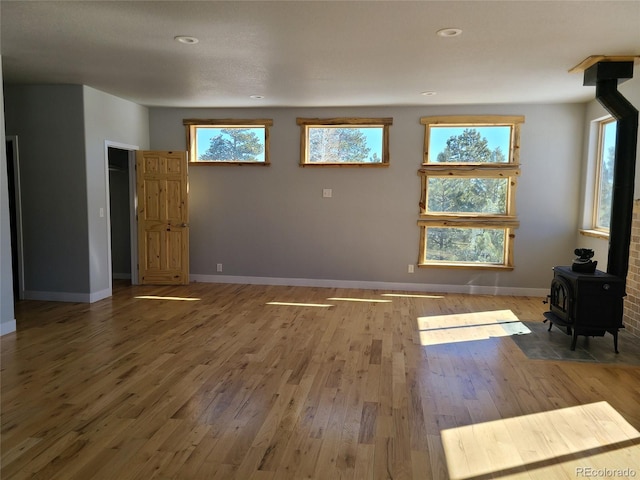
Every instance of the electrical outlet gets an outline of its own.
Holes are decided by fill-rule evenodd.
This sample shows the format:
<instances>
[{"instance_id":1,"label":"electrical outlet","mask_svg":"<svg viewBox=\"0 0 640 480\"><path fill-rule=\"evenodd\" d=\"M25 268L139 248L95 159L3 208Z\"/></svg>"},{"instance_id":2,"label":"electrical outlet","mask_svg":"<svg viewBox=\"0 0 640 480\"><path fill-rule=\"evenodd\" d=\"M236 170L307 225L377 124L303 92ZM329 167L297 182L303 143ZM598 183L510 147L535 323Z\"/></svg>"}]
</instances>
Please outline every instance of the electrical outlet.
<instances>
[{"instance_id":1,"label":"electrical outlet","mask_svg":"<svg viewBox=\"0 0 640 480\"><path fill-rule=\"evenodd\" d=\"M413 264L409 264L408 267L408 273L414 273L414 266Z\"/></svg>"},{"instance_id":2,"label":"electrical outlet","mask_svg":"<svg viewBox=\"0 0 640 480\"><path fill-rule=\"evenodd\" d=\"M222 272L223 270L223 265L220 263L219 262L216 266L217 273L218 272Z\"/></svg>"},{"instance_id":3,"label":"electrical outlet","mask_svg":"<svg viewBox=\"0 0 640 480\"><path fill-rule=\"evenodd\" d=\"M325 188L324 190L323 188L322 194L323 198L331 198L332 196L332 189Z\"/></svg>"}]
</instances>

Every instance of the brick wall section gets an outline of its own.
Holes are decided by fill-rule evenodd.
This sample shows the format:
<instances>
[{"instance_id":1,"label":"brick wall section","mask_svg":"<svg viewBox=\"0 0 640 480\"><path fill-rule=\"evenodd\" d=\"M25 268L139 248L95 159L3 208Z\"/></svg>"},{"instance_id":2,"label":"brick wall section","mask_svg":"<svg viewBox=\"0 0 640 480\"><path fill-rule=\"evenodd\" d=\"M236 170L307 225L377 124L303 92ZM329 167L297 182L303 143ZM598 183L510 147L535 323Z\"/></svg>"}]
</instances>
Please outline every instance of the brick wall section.
<instances>
[{"instance_id":1,"label":"brick wall section","mask_svg":"<svg viewBox=\"0 0 640 480\"><path fill-rule=\"evenodd\" d=\"M629 266L626 288L627 295L624 301L624 318L625 332L640 337L640 200L634 200L632 228L632 235L630 247Z\"/></svg>"}]
</instances>

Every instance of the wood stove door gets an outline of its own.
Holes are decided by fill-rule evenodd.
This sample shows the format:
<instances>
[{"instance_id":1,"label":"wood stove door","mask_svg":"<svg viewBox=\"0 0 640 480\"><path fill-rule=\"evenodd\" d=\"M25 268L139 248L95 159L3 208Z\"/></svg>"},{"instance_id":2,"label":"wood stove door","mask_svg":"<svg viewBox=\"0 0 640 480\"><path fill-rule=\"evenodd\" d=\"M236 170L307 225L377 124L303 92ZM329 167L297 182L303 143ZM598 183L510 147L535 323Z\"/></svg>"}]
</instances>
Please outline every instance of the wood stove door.
<instances>
[{"instance_id":1,"label":"wood stove door","mask_svg":"<svg viewBox=\"0 0 640 480\"><path fill-rule=\"evenodd\" d=\"M555 275L551 284L550 307L550 311L556 315L557 317L568 325L574 323L573 306L574 292L570 283L562 276Z\"/></svg>"}]
</instances>

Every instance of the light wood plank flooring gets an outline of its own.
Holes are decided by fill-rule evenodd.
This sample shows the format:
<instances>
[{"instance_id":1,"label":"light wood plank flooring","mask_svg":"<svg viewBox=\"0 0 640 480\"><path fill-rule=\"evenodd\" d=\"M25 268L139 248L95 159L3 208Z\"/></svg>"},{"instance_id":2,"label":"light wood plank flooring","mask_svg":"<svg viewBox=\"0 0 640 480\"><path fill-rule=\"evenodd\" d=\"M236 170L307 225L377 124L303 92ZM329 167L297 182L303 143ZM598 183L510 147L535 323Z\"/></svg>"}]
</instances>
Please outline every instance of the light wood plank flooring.
<instances>
[{"instance_id":1,"label":"light wood plank flooring","mask_svg":"<svg viewBox=\"0 0 640 480\"><path fill-rule=\"evenodd\" d=\"M509 335L523 332L517 321L541 321L545 307L540 298L424 294L341 289L204 284L176 287L134 287L117 284L113 297L90 305L27 301L19 302L16 312L18 331L1 338L1 478L5 480L34 478L50 480L63 479L404 479L573 478L623 477L623 469L640 479L640 368L636 366L527 359Z\"/></svg>"}]
</instances>

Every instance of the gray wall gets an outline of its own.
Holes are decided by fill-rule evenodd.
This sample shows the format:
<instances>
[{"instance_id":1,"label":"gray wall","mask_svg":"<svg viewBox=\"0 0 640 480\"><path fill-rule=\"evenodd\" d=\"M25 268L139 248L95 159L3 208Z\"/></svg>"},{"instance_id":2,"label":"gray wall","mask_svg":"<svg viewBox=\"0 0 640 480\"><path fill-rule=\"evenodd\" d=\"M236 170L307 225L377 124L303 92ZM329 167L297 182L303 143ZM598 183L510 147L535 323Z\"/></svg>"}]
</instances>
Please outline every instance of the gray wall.
<instances>
[{"instance_id":1,"label":"gray wall","mask_svg":"<svg viewBox=\"0 0 640 480\"><path fill-rule=\"evenodd\" d=\"M275 121L271 131L271 167L192 166L189 171L191 228L191 273L207 281L223 281L224 276L305 279L406 284L455 285L471 291L477 286L511 289L548 288L552 266L564 261L573 251L579 211L579 173L583 138L584 104L557 104L553 105L490 105L486 106L300 109L190 109L150 108L150 148L159 150L186 149L183 118L271 118ZM521 225L515 234L515 270L508 272L420 268L413 274L407 273L407 266L417 262L419 233L417 225L420 182L417 172L422 160L424 128L419 122L421 116L445 114L494 114L525 115L521 143L522 174L517 188L517 208ZM295 124L298 117L394 117L390 138L391 166L387 168L299 168L299 127ZM334 198L322 199L322 188L332 188ZM215 278L217 262L223 265L222 279Z\"/></svg>"},{"instance_id":2,"label":"gray wall","mask_svg":"<svg viewBox=\"0 0 640 480\"><path fill-rule=\"evenodd\" d=\"M97 298L110 295L111 265L109 261L109 234L106 215L108 202L107 180L108 174L106 159L106 141L135 146L141 149L148 149L149 139L148 109L128 101L86 86L83 86L87 176L86 180L88 213L90 268L90 292ZM100 218L100 208L104 208L105 216Z\"/></svg>"},{"instance_id":3,"label":"gray wall","mask_svg":"<svg viewBox=\"0 0 640 480\"><path fill-rule=\"evenodd\" d=\"M1 142L0 147L0 335L14 331L15 327L12 268L11 255L11 239L9 209L6 150L5 139L5 126L1 55L0 57L0 138Z\"/></svg>"},{"instance_id":4,"label":"gray wall","mask_svg":"<svg viewBox=\"0 0 640 480\"><path fill-rule=\"evenodd\" d=\"M371 282L413 285L459 286L473 291L474 286L501 289L547 289L552 265L569 262L577 242L584 200L586 122L605 113L598 104L515 105L314 109L149 109L84 86L10 86L4 90L7 133L18 135L20 141L26 290L36 292L83 293L88 298L109 291L105 141L156 149L186 149L182 118L274 118L271 139L272 167L190 167L191 273L206 280L243 279L268 279ZM418 247L417 206L420 182L416 172L420 165L424 130L419 117L443 114L523 114L526 118L522 131L521 164L517 203L521 226L516 232L514 272L466 270L420 269L408 275L406 265L416 263ZM391 166L387 169L299 168L299 129L294 120L298 117L366 116L395 118L391 131ZM13 322L10 264L8 228L3 225L0 242L2 250L2 322ZM622 84L620 90L635 106L640 103L639 79ZM333 188L333 198L322 199L322 188ZM7 203L4 193L0 200L5 223ZM4 162L0 178L5 192L6 168ZM223 274L216 274L216 263L223 263ZM105 208L105 217L99 217L99 208Z\"/></svg>"},{"instance_id":5,"label":"gray wall","mask_svg":"<svg viewBox=\"0 0 640 480\"><path fill-rule=\"evenodd\" d=\"M108 207L106 141L148 148L148 110L144 107L85 86L74 85L38 86L8 86L5 91L6 132L19 138L23 225L25 297L51 300L92 301L111 295L111 266L109 262L109 239L107 219Z\"/></svg>"},{"instance_id":6,"label":"gray wall","mask_svg":"<svg viewBox=\"0 0 640 480\"><path fill-rule=\"evenodd\" d=\"M7 133L19 136L24 258L24 283L27 297L36 292L67 292L73 294L87 292L89 287L87 198L83 111L83 94L81 86L7 86L5 90L6 124Z\"/></svg>"}]
</instances>

